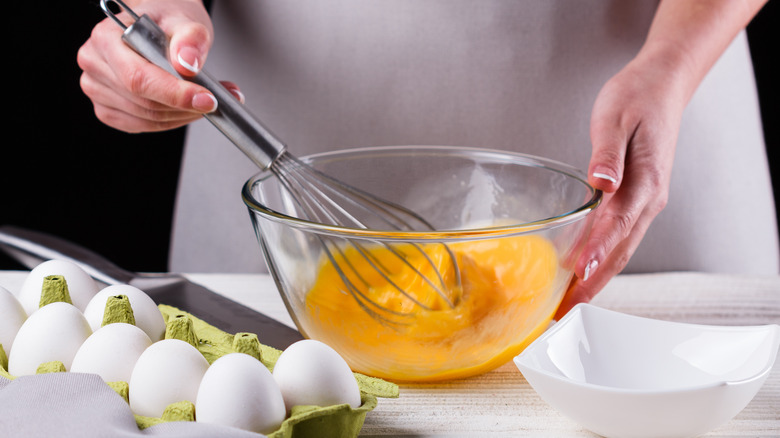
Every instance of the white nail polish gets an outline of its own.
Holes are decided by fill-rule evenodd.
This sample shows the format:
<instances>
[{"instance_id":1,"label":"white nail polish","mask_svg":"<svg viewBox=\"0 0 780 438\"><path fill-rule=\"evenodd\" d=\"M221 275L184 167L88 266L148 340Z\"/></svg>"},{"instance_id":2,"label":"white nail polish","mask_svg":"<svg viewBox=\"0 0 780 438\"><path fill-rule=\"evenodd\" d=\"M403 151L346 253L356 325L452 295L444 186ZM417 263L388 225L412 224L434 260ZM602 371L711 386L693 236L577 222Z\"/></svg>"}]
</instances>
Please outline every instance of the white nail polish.
<instances>
[{"instance_id":1,"label":"white nail polish","mask_svg":"<svg viewBox=\"0 0 780 438\"><path fill-rule=\"evenodd\" d=\"M208 94L209 98L213 101L213 106L211 111L210 112L216 111L218 104L217 98L210 94Z\"/></svg>"},{"instance_id":2,"label":"white nail polish","mask_svg":"<svg viewBox=\"0 0 780 438\"><path fill-rule=\"evenodd\" d=\"M613 177L603 173L602 173L595 172L591 175L596 178L603 179L607 180L614 184L618 181Z\"/></svg>"},{"instance_id":3,"label":"white nail polish","mask_svg":"<svg viewBox=\"0 0 780 438\"><path fill-rule=\"evenodd\" d=\"M586 265L584 274L583 281L587 281L589 278L595 271L598 266L598 261L596 260L592 260Z\"/></svg>"},{"instance_id":4,"label":"white nail polish","mask_svg":"<svg viewBox=\"0 0 780 438\"><path fill-rule=\"evenodd\" d=\"M197 59L195 59L194 65L188 63L180 56L182 55L177 55L178 62L184 67L188 70L194 73L198 73L199 71L199 64Z\"/></svg>"},{"instance_id":5,"label":"white nail polish","mask_svg":"<svg viewBox=\"0 0 780 438\"><path fill-rule=\"evenodd\" d=\"M245 98L244 94L241 91L234 89L230 91L236 95L237 95L239 102L243 104L244 102L245 104Z\"/></svg>"}]
</instances>

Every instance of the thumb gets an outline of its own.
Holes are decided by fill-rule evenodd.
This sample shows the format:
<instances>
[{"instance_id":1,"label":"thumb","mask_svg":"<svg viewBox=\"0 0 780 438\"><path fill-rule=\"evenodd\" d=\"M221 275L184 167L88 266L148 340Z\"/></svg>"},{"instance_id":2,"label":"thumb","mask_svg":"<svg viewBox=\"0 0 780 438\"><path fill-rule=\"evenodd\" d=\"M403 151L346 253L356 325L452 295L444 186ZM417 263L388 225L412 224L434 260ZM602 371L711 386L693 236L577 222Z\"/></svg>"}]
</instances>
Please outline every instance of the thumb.
<instances>
[{"instance_id":1,"label":"thumb","mask_svg":"<svg viewBox=\"0 0 780 438\"><path fill-rule=\"evenodd\" d=\"M172 29L169 51L169 56L173 66L178 73L184 77L192 77L202 69L212 42L212 34L208 27L200 23L191 21L187 21L174 25Z\"/></svg>"},{"instance_id":2,"label":"thumb","mask_svg":"<svg viewBox=\"0 0 780 438\"><path fill-rule=\"evenodd\" d=\"M608 193L614 193L620 186L623 175L628 143L630 139L621 134L625 131L619 126L611 126L594 119L591 130L592 154L588 169L588 182L595 188Z\"/></svg>"},{"instance_id":3,"label":"thumb","mask_svg":"<svg viewBox=\"0 0 780 438\"><path fill-rule=\"evenodd\" d=\"M623 93L619 92L620 86L616 88L614 79L608 82L600 91L596 99L591 113L590 130L590 137L592 145L592 154L588 169L588 182L595 188L608 193L616 193L622 182L628 152L627 148L638 127L638 121L633 113L625 110Z\"/></svg>"}]
</instances>

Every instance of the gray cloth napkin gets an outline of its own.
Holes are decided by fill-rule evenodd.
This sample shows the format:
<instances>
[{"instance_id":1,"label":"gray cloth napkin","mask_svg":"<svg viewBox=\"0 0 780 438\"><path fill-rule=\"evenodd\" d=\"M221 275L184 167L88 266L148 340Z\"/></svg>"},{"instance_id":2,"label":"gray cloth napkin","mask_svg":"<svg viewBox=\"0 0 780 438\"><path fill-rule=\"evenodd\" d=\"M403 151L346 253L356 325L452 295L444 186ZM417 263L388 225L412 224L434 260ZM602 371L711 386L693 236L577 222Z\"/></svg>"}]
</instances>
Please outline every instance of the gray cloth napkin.
<instances>
[{"instance_id":1,"label":"gray cloth napkin","mask_svg":"<svg viewBox=\"0 0 780 438\"><path fill-rule=\"evenodd\" d=\"M96 375L76 373L52 373L30 376L22 376L11 381L0 376L0 437L14 438L55 437L103 438L148 437L218 437L257 438L263 435L232 428L193 422L172 422L156 425L143 430L138 428L128 403Z\"/></svg>"}]
</instances>

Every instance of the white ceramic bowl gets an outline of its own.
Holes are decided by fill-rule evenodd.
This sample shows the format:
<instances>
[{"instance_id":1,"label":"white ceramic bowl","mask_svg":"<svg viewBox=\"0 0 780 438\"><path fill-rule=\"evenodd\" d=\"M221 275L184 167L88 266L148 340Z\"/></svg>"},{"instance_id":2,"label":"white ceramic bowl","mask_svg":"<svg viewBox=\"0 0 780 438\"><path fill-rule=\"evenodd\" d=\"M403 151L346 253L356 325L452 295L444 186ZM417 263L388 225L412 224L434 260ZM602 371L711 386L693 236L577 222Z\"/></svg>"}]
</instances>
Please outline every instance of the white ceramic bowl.
<instances>
[{"instance_id":1,"label":"white ceramic bowl","mask_svg":"<svg viewBox=\"0 0 780 438\"><path fill-rule=\"evenodd\" d=\"M632 316L586 304L579 304L515 358L514 362L537 393L553 407L591 431L607 437L687 437L700 435L728 421L740 412L756 394L772 370L780 344L780 325L742 327L697 325L662 321Z\"/></svg>"}]
</instances>

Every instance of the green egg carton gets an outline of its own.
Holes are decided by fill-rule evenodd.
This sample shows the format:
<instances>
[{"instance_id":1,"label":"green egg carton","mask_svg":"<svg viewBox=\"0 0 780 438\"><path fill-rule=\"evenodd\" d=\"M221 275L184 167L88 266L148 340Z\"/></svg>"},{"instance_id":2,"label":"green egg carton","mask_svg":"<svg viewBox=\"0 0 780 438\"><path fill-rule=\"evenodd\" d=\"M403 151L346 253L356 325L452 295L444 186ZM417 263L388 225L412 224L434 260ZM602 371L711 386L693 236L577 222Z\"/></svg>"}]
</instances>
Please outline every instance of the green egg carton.
<instances>
[{"instance_id":1,"label":"green egg carton","mask_svg":"<svg viewBox=\"0 0 780 438\"><path fill-rule=\"evenodd\" d=\"M265 435L270 438L303 438L356 437L361 429L367 414L377 406L377 397L390 398L398 397L399 390L396 384L354 372L361 394L361 406L354 408L347 404L324 407L316 406L294 406L290 415L275 432ZM196 347L210 364L223 355L236 352L245 353L259 359L271 372L282 351L260 343L255 333L227 333L186 312L172 306L161 304L159 308L166 322L166 338L173 338L185 341ZM135 415L136 422L141 430L167 421L195 421L195 406L189 400L170 404L160 418ZM114 322L133 322L132 311L122 312L130 306L125 296L111 297L106 310L108 316L103 324ZM37 373L66 372L65 366L59 360L42 364L37 368ZM127 382L107 382L124 400L129 400L129 386ZM8 366L6 353L0 344L0 376L10 379L15 378L7 372Z\"/></svg>"},{"instance_id":2,"label":"green egg carton","mask_svg":"<svg viewBox=\"0 0 780 438\"><path fill-rule=\"evenodd\" d=\"M356 437L361 429L367 414L377 406L377 397L388 398L396 398L399 394L398 386L390 382L358 373L354 373L361 392L361 406L354 408L346 404L325 407L315 406L294 406L291 414L282 424L278 430L266 435L270 438L303 438ZM162 304L158 306L166 321L167 330L166 337L173 337L185 340L196 346L210 364L227 353L240 352L256 356L271 372L282 351L260 343L256 335L251 333L229 334L188 313L174 307ZM181 411L181 406L174 408L168 417L164 414L162 418L136 417L139 427L143 428L166 421L177 418L176 412ZM189 413L185 413L185 419L192 419Z\"/></svg>"}]
</instances>

